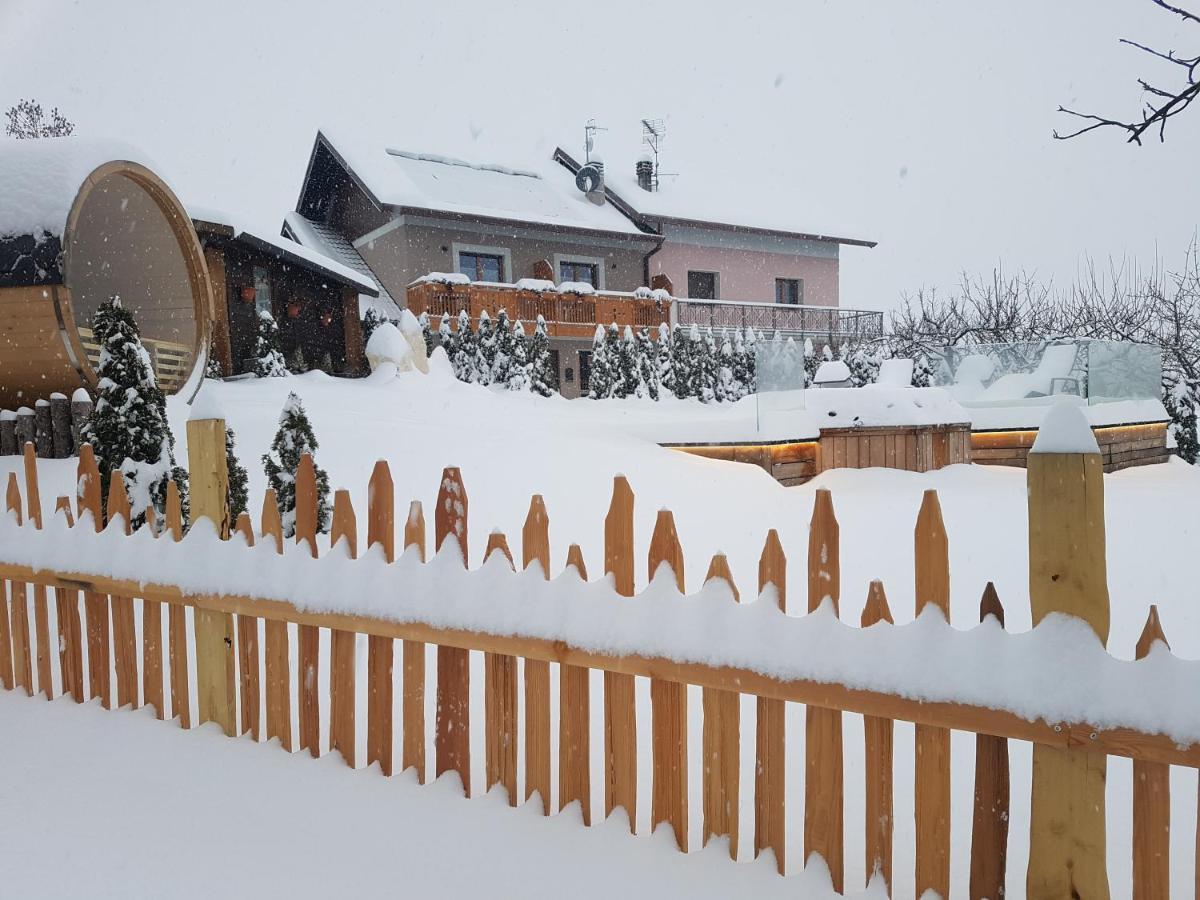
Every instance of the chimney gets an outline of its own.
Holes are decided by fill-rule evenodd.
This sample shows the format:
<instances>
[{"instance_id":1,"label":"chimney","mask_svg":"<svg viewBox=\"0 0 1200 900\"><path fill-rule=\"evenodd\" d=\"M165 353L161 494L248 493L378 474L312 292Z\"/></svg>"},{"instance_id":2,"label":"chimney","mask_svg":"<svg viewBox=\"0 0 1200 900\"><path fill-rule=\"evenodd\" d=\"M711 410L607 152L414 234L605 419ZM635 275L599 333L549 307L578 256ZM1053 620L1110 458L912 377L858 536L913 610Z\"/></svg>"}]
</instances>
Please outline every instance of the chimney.
<instances>
[{"instance_id":1,"label":"chimney","mask_svg":"<svg viewBox=\"0 0 1200 900\"><path fill-rule=\"evenodd\" d=\"M640 156L636 163L635 170L638 186L646 191L653 191L653 163L648 153Z\"/></svg>"}]
</instances>

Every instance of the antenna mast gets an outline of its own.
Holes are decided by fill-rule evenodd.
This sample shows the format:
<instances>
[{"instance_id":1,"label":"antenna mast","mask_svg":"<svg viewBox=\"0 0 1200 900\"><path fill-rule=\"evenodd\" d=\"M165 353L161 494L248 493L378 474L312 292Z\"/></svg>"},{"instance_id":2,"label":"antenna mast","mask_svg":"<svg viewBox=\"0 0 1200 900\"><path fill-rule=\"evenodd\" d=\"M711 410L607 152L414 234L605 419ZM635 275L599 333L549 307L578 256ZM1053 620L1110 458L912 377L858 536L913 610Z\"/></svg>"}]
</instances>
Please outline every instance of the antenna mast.
<instances>
[{"instance_id":1,"label":"antenna mast","mask_svg":"<svg viewBox=\"0 0 1200 900\"><path fill-rule=\"evenodd\" d=\"M590 161L592 152L595 145L595 136L597 132L603 132L609 129L598 125L595 118L590 118L585 125L585 163Z\"/></svg>"},{"instance_id":2,"label":"antenna mast","mask_svg":"<svg viewBox=\"0 0 1200 900\"><path fill-rule=\"evenodd\" d=\"M659 157L660 147L666 137L666 128L663 118L655 119L642 119L642 141L650 150L653 156L652 188L655 192L659 190Z\"/></svg>"}]
</instances>

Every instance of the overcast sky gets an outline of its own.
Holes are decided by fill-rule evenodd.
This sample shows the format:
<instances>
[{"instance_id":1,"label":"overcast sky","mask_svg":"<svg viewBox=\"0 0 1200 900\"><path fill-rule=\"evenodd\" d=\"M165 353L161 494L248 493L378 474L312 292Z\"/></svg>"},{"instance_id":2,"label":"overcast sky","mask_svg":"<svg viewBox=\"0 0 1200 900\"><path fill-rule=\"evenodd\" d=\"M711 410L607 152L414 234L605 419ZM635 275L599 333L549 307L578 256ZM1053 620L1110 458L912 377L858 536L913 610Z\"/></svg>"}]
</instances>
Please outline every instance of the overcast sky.
<instances>
[{"instance_id":1,"label":"overcast sky","mask_svg":"<svg viewBox=\"0 0 1200 900\"><path fill-rule=\"evenodd\" d=\"M0 0L0 109L28 95L61 108L85 134L116 136L144 148L185 201L227 210L274 234L296 198L315 131L332 126L389 146L452 153L477 161L519 165L560 145L580 153L583 125L592 116L611 130L603 135L607 166L632 166L643 116L667 119L662 169L681 174L672 189L707 193L714 204L793 223L797 230L842 233L879 240L876 250L847 248L842 263L842 305L885 309L921 285L947 287L964 271L987 274L998 264L1067 283L1087 256L1176 264L1200 224L1200 110L1173 122L1165 145L1127 146L1115 130L1064 143L1051 140L1051 130L1071 123L1054 111L1059 103L1117 115L1136 114L1139 74L1174 78L1171 69L1117 43L1119 36L1197 52L1200 28L1180 24L1145 0L1018 0L986 4L948 0L897 0L876 4L794 1L774 3L618 2L583 5L544 0L505 3L270 0L207 0L202 4L131 0Z\"/></svg>"}]
</instances>

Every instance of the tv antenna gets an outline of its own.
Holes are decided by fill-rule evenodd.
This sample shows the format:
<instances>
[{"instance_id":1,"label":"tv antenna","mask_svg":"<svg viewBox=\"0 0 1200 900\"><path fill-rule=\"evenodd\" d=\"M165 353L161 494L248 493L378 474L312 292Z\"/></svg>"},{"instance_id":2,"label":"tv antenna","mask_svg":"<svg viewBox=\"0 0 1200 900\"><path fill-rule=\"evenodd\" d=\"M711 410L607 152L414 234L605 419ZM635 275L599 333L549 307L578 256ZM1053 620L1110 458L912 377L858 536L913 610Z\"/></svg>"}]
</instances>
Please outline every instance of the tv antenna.
<instances>
[{"instance_id":1,"label":"tv antenna","mask_svg":"<svg viewBox=\"0 0 1200 900\"><path fill-rule=\"evenodd\" d=\"M604 132L609 129L598 125L595 118L590 118L585 125L585 162L590 162L591 154L595 147L595 137L597 132Z\"/></svg>"},{"instance_id":2,"label":"tv antenna","mask_svg":"<svg viewBox=\"0 0 1200 900\"><path fill-rule=\"evenodd\" d=\"M649 149L653 156L653 169L652 184L655 191L659 189L659 158L660 148L666 137L667 131L664 120L660 118L654 119L642 119L642 141Z\"/></svg>"}]
</instances>

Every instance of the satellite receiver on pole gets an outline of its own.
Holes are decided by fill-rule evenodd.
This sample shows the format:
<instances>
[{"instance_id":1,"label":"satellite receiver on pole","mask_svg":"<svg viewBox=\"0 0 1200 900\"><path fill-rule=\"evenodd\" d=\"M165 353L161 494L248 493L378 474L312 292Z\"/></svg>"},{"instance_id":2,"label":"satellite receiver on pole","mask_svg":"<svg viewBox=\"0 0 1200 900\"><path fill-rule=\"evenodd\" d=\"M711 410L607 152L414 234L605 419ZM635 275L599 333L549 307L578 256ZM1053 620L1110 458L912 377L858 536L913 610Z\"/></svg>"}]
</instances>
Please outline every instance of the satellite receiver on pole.
<instances>
[{"instance_id":1,"label":"satellite receiver on pole","mask_svg":"<svg viewBox=\"0 0 1200 900\"><path fill-rule=\"evenodd\" d=\"M643 128L642 137L643 143L648 146L653 156L654 165L652 179L652 189L657 191L659 186L659 152L661 144L665 141L666 133L665 121L659 117L658 119L641 119Z\"/></svg>"},{"instance_id":2,"label":"satellite receiver on pole","mask_svg":"<svg viewBox=\"0 0 1200 900\"><path fill-rule=\"evenodd\" d=\"M595 147L595 136L597 132L609 130L606 128L598 125L595 118L588 120L585 126L585 162L590 162L592 152Z\"/></svg>"}]
</instances>

